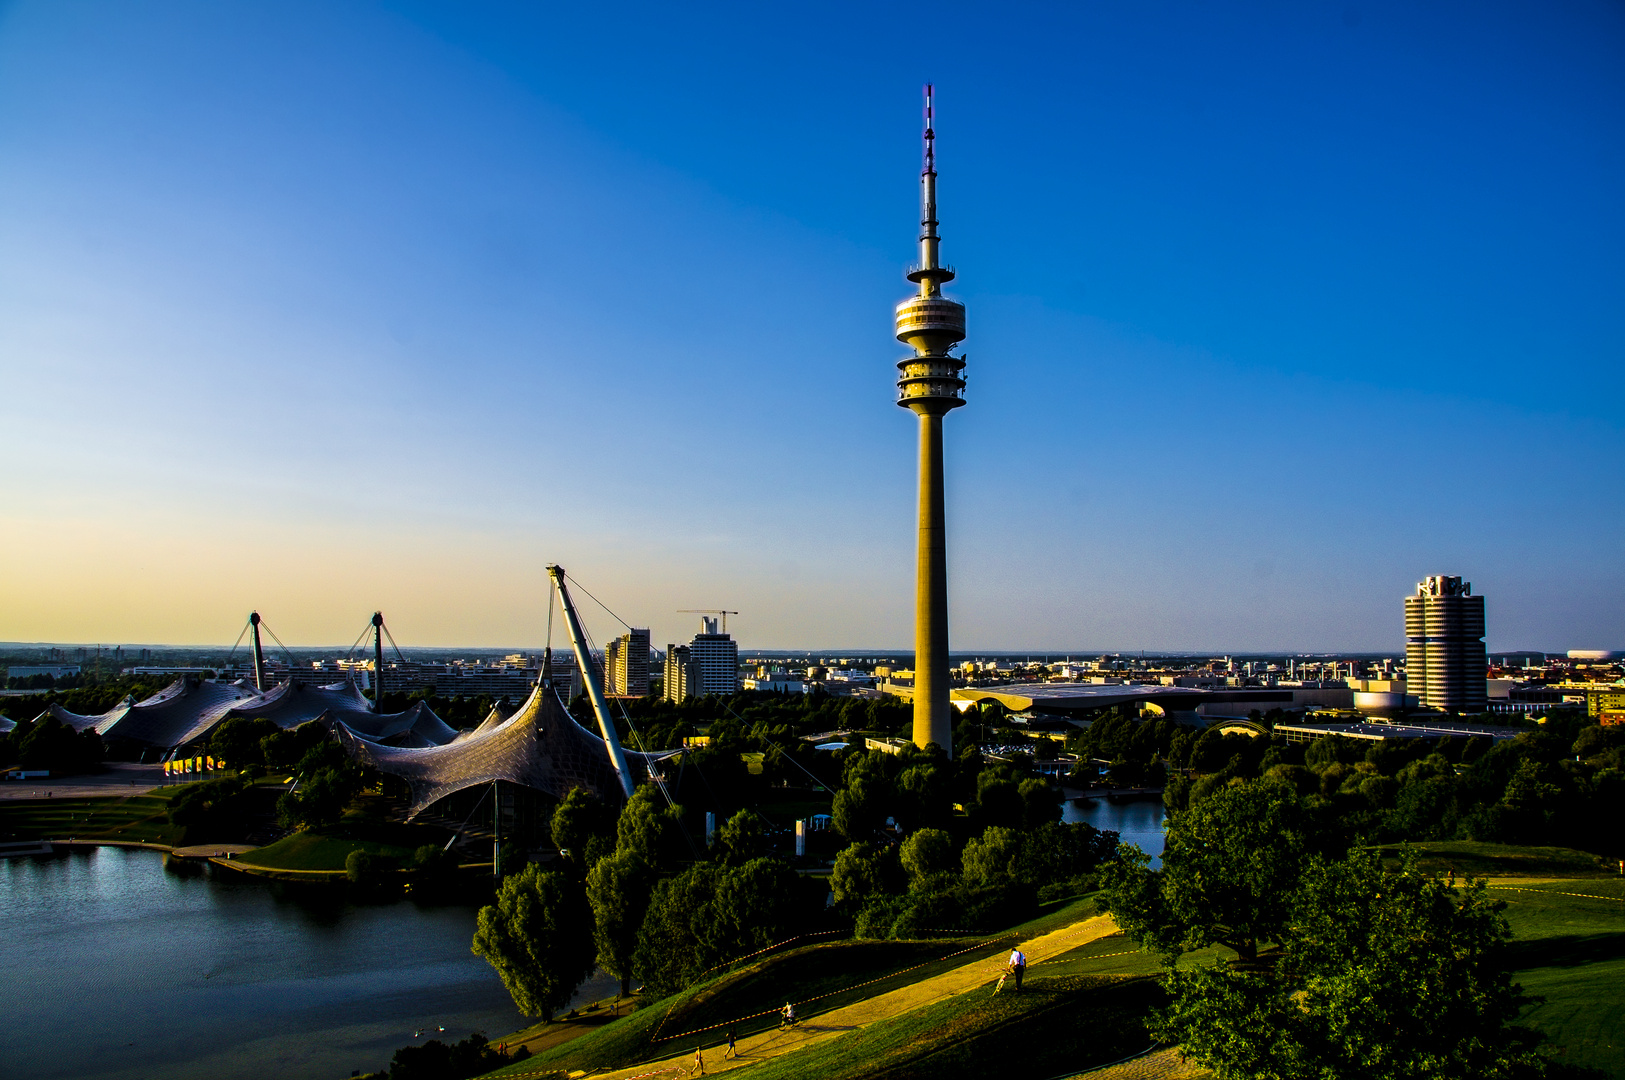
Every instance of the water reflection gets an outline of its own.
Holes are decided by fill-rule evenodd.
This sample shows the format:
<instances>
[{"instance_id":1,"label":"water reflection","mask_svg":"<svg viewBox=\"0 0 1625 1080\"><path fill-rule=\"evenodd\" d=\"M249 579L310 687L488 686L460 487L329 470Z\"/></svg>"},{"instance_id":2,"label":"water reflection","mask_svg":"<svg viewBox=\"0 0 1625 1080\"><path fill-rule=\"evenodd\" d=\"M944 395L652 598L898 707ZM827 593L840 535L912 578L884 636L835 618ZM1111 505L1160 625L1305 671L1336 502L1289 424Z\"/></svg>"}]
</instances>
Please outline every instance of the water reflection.
<instances>
[{"instance_id":1,"label":"water reflection","mask_svg":"<svg viewBox=\"0 0 1625 1080\"><path fill-rule=\"evenodd\" d=\"M1164 843L1164 808L1160 798L1145 798L1114 802L1101 798L1090 800L1068 800L1063 805L1063 822L1087 822L1099 829L1119 832L1123 842L1135 844L1152 856L1152 867L1159 867Z\"/></svg>"},{"instance_id":2,"label":"water reflection","mask_svg":"<svg viewBox=\"0 0 1625 1080\"><path fill-rule=\"evenodd\" d=\"M424 1027L449 1040L480 1029L497 1038L525 1025L493 970L470 951L476 908L403 902L355 904L342 889L286 885L164 862L159 852L105 848L60 858L0 860L0 939L6 942L7 975L0 983L0 1055L6 1075L52 1078L220 1077L265 1075L322 1080L385 1067L391 1053Z\"/></svg>"}]
</instances>

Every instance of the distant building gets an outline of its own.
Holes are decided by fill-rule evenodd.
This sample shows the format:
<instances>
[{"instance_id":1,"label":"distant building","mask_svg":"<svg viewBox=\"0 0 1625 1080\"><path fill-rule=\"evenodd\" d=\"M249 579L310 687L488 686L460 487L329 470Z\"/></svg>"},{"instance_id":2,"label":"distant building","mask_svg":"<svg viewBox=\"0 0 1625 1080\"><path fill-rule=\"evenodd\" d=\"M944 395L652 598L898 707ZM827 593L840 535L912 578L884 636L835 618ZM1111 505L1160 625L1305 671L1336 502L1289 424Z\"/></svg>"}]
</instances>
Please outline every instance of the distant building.
<instances>
[{"instance_id":1,"label":"distant building","mask_svg":"<svg viewBox=\"0 0 1625 1080\"><path fill-rule=\"evenodd\" d=\"M642 697L649 693L650 630L634 628L607 643L604 652L604 667L606 692L613 695Z\"/></svg>"},{"instance_id":2,"label":"distant building","mask_svg":"<svg viewBox=\"0 0 1625 1080\"><path fill-rule=\"evenodd\" d=\"M697 694L731 694L740 691L738 646L728 633L718 633L718 619L702 617L702 632L694 637L689 645L690 659L698 670L698 683L693 692Z\"/></svg>"},{"instance_id":3,"label":"distant building","mask_svg":"<svg viewBox=\"0 0 1625 1080\"><path fill-rule=\"evenodd\" d=\"M680 702L698 694L700 675L698 667L694 664L689 646L684 645L668 644L664 664L662 694L668 700Z\"/></svg>"},{"instance_id":4,"label":"distant building","mask_svg":"<svg viewBox=\"0 0 1625 1080\"><path fill-rule=\"evenodd\" d=\"M77 664L58 664L60 665L12 666L7 669L7 678L21 678L45 675L54 679L72 675L76 676L81 674L81 665Z\"/></svg>"},{"instance_id":5,"label":"distant building","mask_svg":"<svg viewBox=\"0 0 1625 1080\"><path fill-rule=\"evenodd\" d=\"M1405 624L1407 644L1406 689L1424 706L1457 713L1481 713L1487 709L1487 656L1483 640L1485 633L1484 597L1471 594L1471 584L1453 576L1432 576L1419 583L1415 594L1405 598Z\"/></svg>"}]
</instances>

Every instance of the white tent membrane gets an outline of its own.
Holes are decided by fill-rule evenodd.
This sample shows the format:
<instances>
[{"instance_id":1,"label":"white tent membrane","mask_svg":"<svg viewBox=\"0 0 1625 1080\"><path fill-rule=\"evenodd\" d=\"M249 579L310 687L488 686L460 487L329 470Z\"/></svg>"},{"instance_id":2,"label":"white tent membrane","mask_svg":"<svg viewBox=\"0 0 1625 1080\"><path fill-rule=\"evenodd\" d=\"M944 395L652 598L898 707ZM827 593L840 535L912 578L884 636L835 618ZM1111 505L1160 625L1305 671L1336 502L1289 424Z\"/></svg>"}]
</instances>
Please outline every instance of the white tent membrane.
<instances>
[{"instance_id":1,"label":"white tent membrane","mask_svg":"<svg viewBox=\"0 0 1625 1080\"><path fill-rule=\"evenodd\" d=\"M140 703L128 698L99 716L74 714L54 703L43 713L81 731L94 727L107 741L126 741L149 747L167 748L187 746L205 737L228 718L267 719L286 730L320 719L332 726L341 723L358 737L383 743L421 747L448 744L458 734L421 701L399 714L376 714L351 681L317 688L290 679L261 694L244 680L229 683L211 682L185 676Z\"/></svg>"},{"instance_id":2,"label":"white tent membrane","mask_svg":"<svg viewBox=\"0 0 1625 1080\"><path fill-rule=\"evenodd\" d=\"M501 779L560 798L579 786L612 806L623 798L604 740L572 719L550 688L538 686L513 715L492 725L490 718L467 737L445 745L417 748L383 746L352 731L340 722L335 729L350 755L383 773L406 779L412 793L408 821L439 800L458 791ZM637 782L647 777L651 764L681 751L647 754L629 751L625 754Z\"/></svg>"}]
</instances>

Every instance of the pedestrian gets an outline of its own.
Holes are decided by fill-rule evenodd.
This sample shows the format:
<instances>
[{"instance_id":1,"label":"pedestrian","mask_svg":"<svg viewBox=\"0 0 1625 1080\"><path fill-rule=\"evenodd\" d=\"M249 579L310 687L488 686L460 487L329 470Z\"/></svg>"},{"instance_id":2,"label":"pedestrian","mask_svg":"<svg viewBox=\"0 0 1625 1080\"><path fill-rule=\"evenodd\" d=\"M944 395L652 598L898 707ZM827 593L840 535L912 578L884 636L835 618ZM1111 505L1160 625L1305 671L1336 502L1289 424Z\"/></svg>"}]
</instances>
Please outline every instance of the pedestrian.
<instances>
[{"instance_id":1,"label":"pedestrian","mask_svg":"<svg viewBox=\"0 0 1625 1080\"><path fill-rule=\"evenodd\" d=\"M704 1065L701 1047L697 1047L695 1054L693 1067L691 1068L690 1075L697 1074L701 1076L705 1075Z\"/></svg>"},{"instance_id":2,"label":"pedestrian","mask_svg":"<svg viewBox=\"0 0 1625 1080\"><path fill-rule=\"evenodd\" d=\"M1012 950L1009 960L1009 967L1015 978L1015 992L1020 993L1023 977L1027 961L1023 952L1018 947Z\"/></svg>"},{"instance_id":3,"label":"pedestrian","mask_svg":"<svg viewBox=\"0 0 1625 1080\"><path fill-rule=\"evenodd\" d=\"M727 1049L724 1055L724 1059L737 1058L738 1056L735 1043L735 1030L734 1026L730 1025L727 1035Z\"/></svg>"}]
</instances>

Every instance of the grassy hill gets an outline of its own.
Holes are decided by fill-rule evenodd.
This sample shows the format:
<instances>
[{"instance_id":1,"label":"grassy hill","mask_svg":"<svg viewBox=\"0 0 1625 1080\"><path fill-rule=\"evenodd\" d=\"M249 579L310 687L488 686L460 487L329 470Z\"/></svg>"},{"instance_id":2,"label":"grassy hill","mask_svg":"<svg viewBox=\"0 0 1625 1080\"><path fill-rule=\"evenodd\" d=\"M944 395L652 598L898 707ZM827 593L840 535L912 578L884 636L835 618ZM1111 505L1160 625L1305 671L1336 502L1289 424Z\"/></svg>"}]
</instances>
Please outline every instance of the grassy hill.
<instances>
[{"instance_id":1,"label":"grassy hill","mask_svg":"<svg viewBox=\"0 0 1625 1080\"><path fill-rule=\"evenodd\" d=\"M1560 1059L1601 1070L1613 1077L1625 1077L1625 882L1616 876L1611 880L1593 878L1492 887L1492 895L1508 904L1505 913L1515 935L1511 948L1515 979L1527 993L1546 998L1525 1013L1524 1022L1546 1034L1563 1052Z\"/></svg>"},{"instance_id":2,"label":"grassy hill","mask_svg":"<svg viewBox=\"0 0 1625 1080\"><path fill-rule=\"evenodd\" d=\"M161 792L123 797L10 801L0 804L0 840L75 839L83 842L142 842L172 846L180 842L182 830L167 823L169 799L177 789L167 789Z\"/></svg>"},{"instance_id":3,"label":"grassy hill","mask_svg":"<svg viewBox=\"0 0 1625 1080\"><path fill-rule=\"evenodd\" d=\"M837 1080L953 1080L990 1075L1042 1080L1092 1068L1148 1049L1145 1014L1161 1001L1158 960L1114 933L1033 965L1024 994L994 993L985 985L944 999L925 1001L783 1054L761 1057L746 1066L752 1080L815 1076ZM1012 939L1026 940L1092 913L1092 902L1073 903L999 937L971 942L849 942L803 948L750 965L552 1047L492 1075L541 1075L612 1070L684 1055L704 1044L709 1068L720 1065L718 1048L730 1020L741 1037L776 1026L775 1008L787 998L810 1003L797 1011L812 1028L823 1014L917 983L967 962L996 958ZM1598 876L1594 857L1564 849L1502 849L1496 845L1429 845L1428 857L1453 864L1459 873L1488 864L1522 872L1497 878L1492 895L1507 902L1506 914L1515 936L1509 959L1526 992L1546 999L1528 1008L1522 1021L1547 1035L1559 1059L1625 1079L1625 880ZM1582 869L1585 876L1540 881L1538 874L1562 867ZM1206 963L1220 954L1213 950L1187 957L1183 963Z\"/></svg>"}]
</instances>

